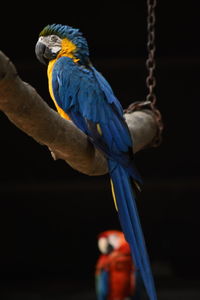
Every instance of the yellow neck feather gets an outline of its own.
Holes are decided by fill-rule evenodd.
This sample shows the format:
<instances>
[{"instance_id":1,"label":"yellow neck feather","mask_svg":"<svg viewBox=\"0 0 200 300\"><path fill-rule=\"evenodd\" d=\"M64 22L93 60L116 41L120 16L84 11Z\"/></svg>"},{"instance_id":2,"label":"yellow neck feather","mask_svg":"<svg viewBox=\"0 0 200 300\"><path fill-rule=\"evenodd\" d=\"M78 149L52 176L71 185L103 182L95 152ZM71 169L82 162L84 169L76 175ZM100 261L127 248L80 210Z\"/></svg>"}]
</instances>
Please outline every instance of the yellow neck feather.
<instances>
[{"instance_id":1,"label":"yellow neck feather","mask_svg":"<svg viewBox=\"0 0 200 300\"><path fill-rule=\"evenodd\" d=\"M57 57L58 58L64 56L71 58L72 58L74 62L78 62L79 60L80 59L76 59L74 55L74 51L76 50L76 45L66 38L65 37L62 41L62 46L60 51Z\"/></svg>"}]
</instances>

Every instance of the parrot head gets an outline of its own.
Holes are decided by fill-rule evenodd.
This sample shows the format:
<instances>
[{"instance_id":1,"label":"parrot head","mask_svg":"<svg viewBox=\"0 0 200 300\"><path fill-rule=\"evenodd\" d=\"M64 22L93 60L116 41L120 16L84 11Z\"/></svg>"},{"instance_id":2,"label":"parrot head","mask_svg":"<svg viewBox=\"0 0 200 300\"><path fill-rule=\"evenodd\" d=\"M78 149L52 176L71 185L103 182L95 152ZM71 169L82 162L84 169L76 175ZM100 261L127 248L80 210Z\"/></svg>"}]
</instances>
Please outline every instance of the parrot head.
<instances>
[{"instance_id":1,"label":"parrot head","mask_svg":"<svg viewBox=\"0 0 200 300\"><path fill-rule=\"evenodd\" d=\"M127 244L124 235L121 231L115 230L107 230L109 231L105 231L99 234L98 239L98 247L101 253L106 254L108 254L115 250L120 248L122 245Z\"/></svg>"},{"instance_id":2,"label":"parrot head","mask_svg":"<svg viewBox=\"0 0 200 300\"><path fill-rule=\"evenodd\" d=\"M56 24L51 24L53 25L48 25L40 32L38 42L36 43L35 50L36 55L39 61L46 65L50 61L54 59L58 58L62 56L67 56L71 58L76 62L85 63L89 61L89 54L88 45L86 39L82 35L82 34L79 30L66 25Z\"/></svg>"}]
</instances>

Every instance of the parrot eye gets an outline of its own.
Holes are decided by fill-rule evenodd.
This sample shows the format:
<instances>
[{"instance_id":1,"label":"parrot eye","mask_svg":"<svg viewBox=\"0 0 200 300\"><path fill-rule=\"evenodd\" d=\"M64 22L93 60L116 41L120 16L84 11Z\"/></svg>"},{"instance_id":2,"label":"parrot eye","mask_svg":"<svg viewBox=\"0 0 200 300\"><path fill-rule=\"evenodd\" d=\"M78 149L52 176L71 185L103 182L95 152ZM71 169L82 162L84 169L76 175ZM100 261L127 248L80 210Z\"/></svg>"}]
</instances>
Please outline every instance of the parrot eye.
<instances>
[{"instance_id":1,"label":"parrot eye","mask_svg":"<svg viewBox=\"0 0 200 300\"><path fill-rule=\"evenodd\" d=\"M51 35L50 37L50 41L55 42L57 42L58 39L56 35Z\"/></svg>"}]
</instances>

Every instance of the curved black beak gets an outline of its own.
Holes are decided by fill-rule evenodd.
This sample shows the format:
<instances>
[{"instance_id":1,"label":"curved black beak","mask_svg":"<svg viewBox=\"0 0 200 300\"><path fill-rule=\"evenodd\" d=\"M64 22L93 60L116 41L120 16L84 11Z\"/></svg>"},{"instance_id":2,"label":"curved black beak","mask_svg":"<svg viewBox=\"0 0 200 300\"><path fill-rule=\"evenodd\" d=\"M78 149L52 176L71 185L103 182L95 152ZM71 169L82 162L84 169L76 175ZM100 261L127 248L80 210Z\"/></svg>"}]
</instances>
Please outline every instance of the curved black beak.
<instances>
[{"instance_id":1,"label":"curved black beak","mask_svg":"<svg viewBox=\"0 0 200 300\"><path fill-rule=\"evenodd\" d=\"M47 65L48 62L46 58L45 60L44 54L45 54L46 47L43 43L38 41L36 44L35 49L35 53L38 60L42 63L46 65Z\"/></svg>"},{"instance_id":2,"label":"curved black beak","mask_svg":"<svg viewBox=\"0 0 200 300\"><path fill-rule=\"evenodd\" d=\"M36 56L40 62L46 65L47 65L49 61L55 58L56 58L56 54L51 51L45 44L39 41L36 43L35 50Z\"/></svg>"}]
</instances>

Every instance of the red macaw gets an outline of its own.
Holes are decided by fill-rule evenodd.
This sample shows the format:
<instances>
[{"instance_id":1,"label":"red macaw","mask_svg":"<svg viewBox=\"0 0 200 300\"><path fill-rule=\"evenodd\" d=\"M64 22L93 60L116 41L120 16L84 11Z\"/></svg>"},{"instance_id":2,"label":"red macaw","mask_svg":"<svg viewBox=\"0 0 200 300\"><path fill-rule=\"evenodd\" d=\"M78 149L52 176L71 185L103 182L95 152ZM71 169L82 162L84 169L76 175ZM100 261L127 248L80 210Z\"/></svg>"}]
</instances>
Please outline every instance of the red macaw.
<instances>
[{"instance_id":1,"label":"red macaw","mask_svg":"<svg viewBox=\"0 0 200 300\"><path fill-rule=\"evenodd\" d=\"M137 297L139 289L139 286L136 287L136 270L132 260L130 246L126 241L124 235L121 231L114 230L110 230L101 233L98 237L98 246L101 253L103 253L99 257L96 266L96 292L98 300L118 300L133 299L134 296Z\"/></svg>"}]
</instances>

